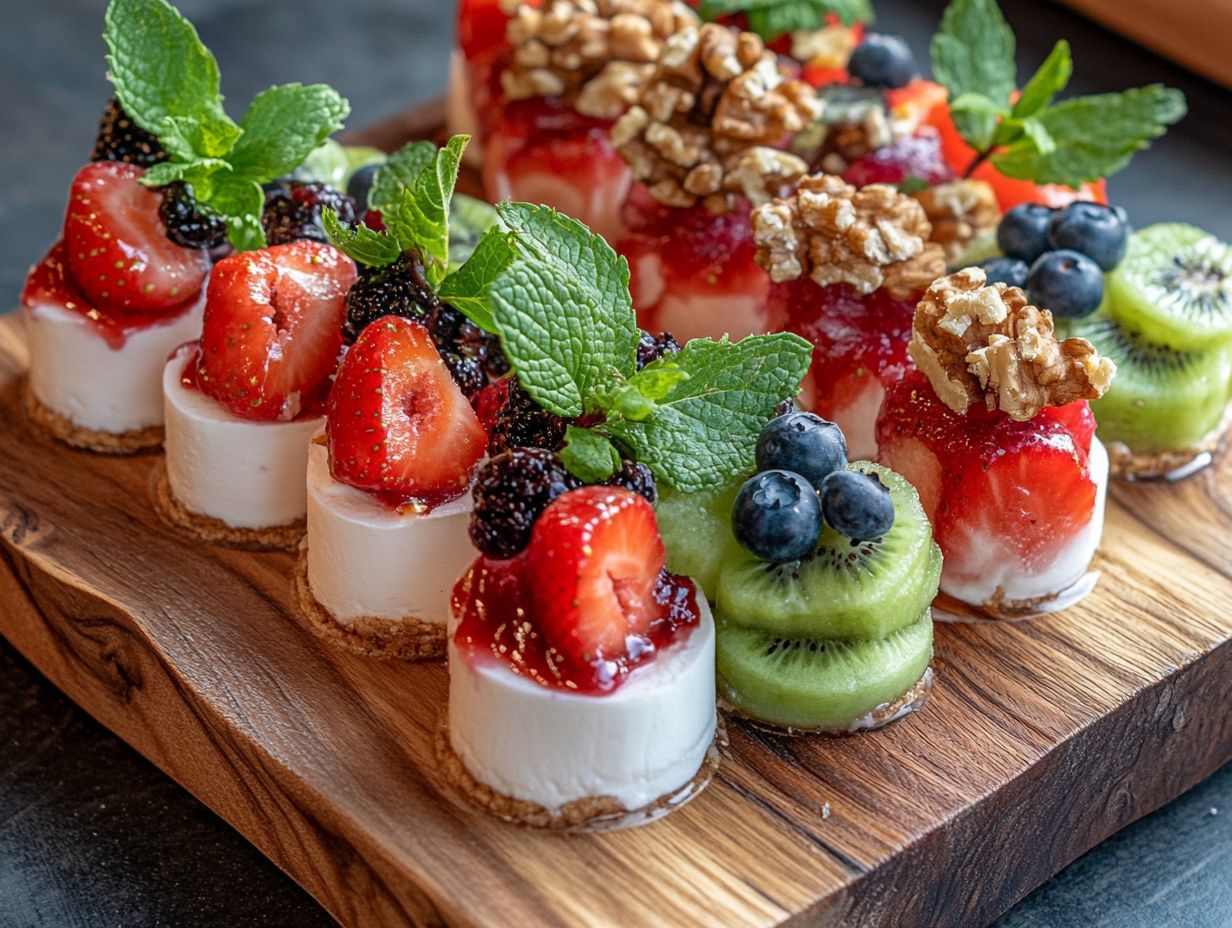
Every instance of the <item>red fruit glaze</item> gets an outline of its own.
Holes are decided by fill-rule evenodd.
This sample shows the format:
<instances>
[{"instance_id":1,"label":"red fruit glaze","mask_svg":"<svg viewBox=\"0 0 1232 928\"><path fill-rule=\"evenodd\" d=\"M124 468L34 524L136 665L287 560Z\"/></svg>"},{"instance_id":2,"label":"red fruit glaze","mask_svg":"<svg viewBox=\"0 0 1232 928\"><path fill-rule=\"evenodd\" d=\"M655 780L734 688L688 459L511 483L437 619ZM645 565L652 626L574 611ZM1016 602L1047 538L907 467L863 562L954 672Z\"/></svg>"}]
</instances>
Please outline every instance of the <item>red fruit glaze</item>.
<instances>
[{"instance_id":1,"label":"red fruit glaze","mask_svg":"<svg viewBox=\"0 0 1232 928\"><path fill-rule=\"evenodd\" d=\"M931 186L947 182L954 178L953 172L942 156L940 136L934 127L922 127L916 135L895 141L891 145L873 151L850 165L842 176L847 182L860 187L875 183L897 185L910 178L915 178Z\"/></svg>"},{"instance_id":2,"label":"red fruit glaze","mask_svg":"<svg viewBox=\"0 0 1232 928\"><path fill-rule=\"evenodd\" d=\"M1018 422L1004 414L973 406L965 415L957 415L939 400L923 373L913 372L889 390L878 421L879 460L914 483L932 523L935 537L944 554L946 575L952 583L976 582L993 546L1004 556L1016 559L1025 573L1040 572L1087 526L1094 512L1097 488L1089 472L1088 454L1094 421L1087 403L1081 401L1059 409L1046 409L1029 422Z\"/></svg>"},{"instance_id":3,"label":"red fruit glaze","mask_svg":"<svg viewBox=\"0 0 1232 928\"><path fill-rule=\"evenodd\" d=\"M756 248L752 233L750 204L743 202L727 213L715 214L702 204L687 209L667 206L654 199L642 184L634 184L622 212L628 233L614 243L615 250L626 257L630 265L632 298L641 326L649 331L670 331L681 343L695 337L719 337L727 333L736 338L775 330L780 324L768 315L769 276L755 263Z\"/></svg>"},{"instance_id":4,"label":"red fruit glaze","mask_svg":"<svg viewBox=\"0 0 1232 928\"><path fill-rule=\"evenodd\" d=\"M80 291L99 309L166 314L197 298L209 268L209 257L205 250L184 248L170 241L158 213L162 194L139 183L145 169L120 162L94 162L82 168L73 180L64 227L64 244L69 270Z\"/></svg>"},{"instance_id":5,"label":"red fruit glaze","mask_svg":"<svg viewBox=\"0 0 1232 928\"><path fill-rule=\"evenodd\" d=\"M320 415L342 344L341 327L345 314L344 296L358 275L353 261L329 245L311 241L298 241L228 256L214 267L207 290L199 378L201 389L237 416L268 422Z\"/></svg>"},{"instance_id":6,"label":"red fruit glaze","mask_svg":"<svg viewBox=\"0 0 1232 928\"><path fill-rule=\"evenodd\" d=\"M507 25L510 18L503 8L502 0L464 0L459 4L457 24L457 44L469 61L500 49L507 45ZM529 5L538 5L524 0Z\"/></svg>"},{"instance_id":7,"label":"red fruit glaze","mask_svg":"<svg viewBox=\"0 0 1232 928\"><path fill-rule=\"evenodd\" d=\"M557 498L539 519L527 552L507 561L478 558L454 588L453 607L459 622L454 641L465 650L498 659L542 686L598 696L615 690L636 667L647 665L659 653L685 637L701 620L693 582L662 569L662 549L650 504L625 490L588 486Z\"/></svg>"},{"instance_id":8,"label":"red fruit glaze","mask_svg":"<svg viewBox=\"0 0 1232 928\"><path fill-rule=\"evenodd\" d=\"M393 508L409 506L421 512L464 494L469 487L473 470L486 451L488 437L471 406L444 365L429 334L421 324L390 315L366 327L341 364L328 400L327 433L331 475L337 480L371 493Z\"/></svg>"}]
</instances>

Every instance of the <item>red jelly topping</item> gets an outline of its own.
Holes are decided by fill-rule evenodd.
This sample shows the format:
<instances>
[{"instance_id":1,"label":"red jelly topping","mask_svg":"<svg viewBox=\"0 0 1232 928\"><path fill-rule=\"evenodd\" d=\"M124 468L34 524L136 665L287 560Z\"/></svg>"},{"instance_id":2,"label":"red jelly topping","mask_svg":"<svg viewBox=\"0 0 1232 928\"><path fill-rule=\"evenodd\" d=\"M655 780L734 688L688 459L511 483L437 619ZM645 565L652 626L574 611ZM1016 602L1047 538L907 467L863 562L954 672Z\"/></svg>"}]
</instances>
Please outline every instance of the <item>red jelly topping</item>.
<instances>
[{"instance_id":1,"label":"red jelly topping","mask_svg":"<svg viewBox=\"0 0 1232 928\"><path fill-rule=\"evenodd\" d=\"M614 660L598 661L586 668L572 668L543 638L532 615L525 571L525 554L506 561L478 558L453 588L452 608L459 621L453 640L466 655L503 661L514 672L526 676L543 687L565 689L582 694L602 695L616 690L636 667L647 665L657 654L679 642L683 642L700 620L696 589L690 580L661 570L654 595L661 612L643 634L629 636L626 655Z\"/></svg>"},{"instance_id":2,"label":"red jelly topping","mask_svg":"<svg viewBox=\"0 0 1232 928\"><path fill-rule=\"evenodd\" d=\"M121 349L131 333L161 325L188 310L197 300L197 294L173 310L155 313L133 311L98 305L85 296L72 278L63 241L57 241L38 264L31 268L21 295L22 305L29 309L39 305L50 305L83 315L113 351Z\"/></svg>"}]
</instances>

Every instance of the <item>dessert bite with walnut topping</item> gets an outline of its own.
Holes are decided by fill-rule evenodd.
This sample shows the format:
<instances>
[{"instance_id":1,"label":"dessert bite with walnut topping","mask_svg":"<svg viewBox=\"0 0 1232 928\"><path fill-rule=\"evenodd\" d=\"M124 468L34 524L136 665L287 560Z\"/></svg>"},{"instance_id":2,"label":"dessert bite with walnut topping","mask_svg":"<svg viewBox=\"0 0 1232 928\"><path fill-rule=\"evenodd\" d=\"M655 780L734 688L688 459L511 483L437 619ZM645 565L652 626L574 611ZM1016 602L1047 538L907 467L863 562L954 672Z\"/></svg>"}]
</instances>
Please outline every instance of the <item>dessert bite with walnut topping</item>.
<instances>
[{"instance_id":1,"label":"dessert bite with walnut topping","mask_svg":"<svg viewBox=\"0 0 1232 928\"><path fill-rule=\"evenodd\" d=\"M1096 422L1088 403L1105 394L1117 369L1084 338L1059 338L1049 310L1032 305L1021 289L1000 283L989 284L983 270L971 267L935 281L916 305L908 351L918 368L889 388L877 424L879 460L915 484L944 555L941 593L997 618L1065 608L1089 592L1098 576L1088 569L1100 542L1109 465L1103 445L1094 436Z\"/></svg>"},{"instance_id":2,"label":"dessert bite with walnut topping","mask_svg":"<svg viewBox=\"0 0 1232 928\"><path fill-rule=\"evenodd\" d=\"M610 237L632 177L626 164L614 151L607 137L611 125L638 97L667 41L679 32L697 27L696 14L679 0L547 0L541 3L507 3L493 13L490 3L463 3L458 27L463 50L451 79L450 122L483 139L483 181L489 199L542 202L575 217Z\"/></svg>"},{"instance_id":3,"label":"dessert bite with walnut topping","mask_svg":"<svg viewBox=\"0 0 1232 928\"><path fill-rule=\"evenodd\" d=\"M734 337L770 329L763 303L769 284L756 267L749 215L751 207L789 190L808 168L804 161L784 147L816 118L821 108L812 86L794 77L757 35L713 23L680 31L666 42L654 70L635 103L613 126L611 139L637 179L622 215L629 233L616 246L630 261L635 302L647 328L669 330L684 337L730 334Z\"/></svg>"},{"instance_id":4,"label":"dessert bite with walnut topping","mask_svg":"<svg viewBox=\"0 0 1232 928\"><path fill-rule=\"evenodd\" d=\"M877 451L874 424L886 391L913 366L906 352L915 304L928 285L945 271L942 247L929 241L933 231L921 204L884 183L858 189L835 175L813 175L802 179L795 194L766 203L754 210L752 222L757 261L772 284L768 301L771 318L814 343L814 361L801 398L802 404L841 425L856 458L875 458Z\"/></svg>"}]
</instances>

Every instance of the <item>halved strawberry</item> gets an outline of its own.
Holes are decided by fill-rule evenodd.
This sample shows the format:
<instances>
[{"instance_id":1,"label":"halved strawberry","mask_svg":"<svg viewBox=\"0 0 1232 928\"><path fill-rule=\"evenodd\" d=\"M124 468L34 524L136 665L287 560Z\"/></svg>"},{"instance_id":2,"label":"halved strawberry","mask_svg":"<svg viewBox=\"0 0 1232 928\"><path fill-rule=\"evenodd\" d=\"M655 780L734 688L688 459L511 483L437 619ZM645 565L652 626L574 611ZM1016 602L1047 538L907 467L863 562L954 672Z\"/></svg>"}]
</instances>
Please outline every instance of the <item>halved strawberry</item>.
<instances>
[{"instance_id":1,"label":"halved strawberry","mask_svg":"<svg viewBox=\"0 0 1232 928\"><path fill-rule=\"evenodd\" d=\"M138 312L160 313L176 309L197 298L210 266L206 250L184 248L170 241L159 215L161 193L138 183L145 172L142 167L120 162L96 162L84 166L73 180L64 226L64 239L69 268L76 284L99 309L113 308Z\"/></svg>"},{"instance_id":2,"label":"halved strawberry","mask_svg":"<svg viewBox=\"0 0 1232 928\"><path fill-rule=\"evenodd\" d=\"M651 649L651 626L665 611L654 593L667 558L652 506L641 496L622 489L589 485L569 492L554 500L536 522L526 554L526 567L535 624L546 643L575 674L594 674L596 680L615 679L626 665Z\"/></svg>"},{"instance_id":3,"label":"halved strawberry","mask_svg":"<svg viewBox=\"0 0 1232 928\"><path fill-rule=\"evenodd\" d=\"M545 204L586 224L593 231L611 239L618 233L620 208L633 180L628 164L611 144L608 133L610 121L586 118L552 100L525 100L507 106L486 137L483 173L485 192L491 201L510 200Z\"/></svg>"},{"instance_id":4,"label":"halved strawberry","mask_svg":"<svg viewBox=\"0 0 1232 928\"><path fill-rule=\"evenodd\" d=\"M378 495L393 507L412 503L430 507L461 495L469 487L473 470L486 451L487 436L473 409L443 363L427 330L420 323L389 315L367 326L342 362L329 397L327 427L330 468L334 479Z\"/></svg>"},{"instance_id":5,"label":"halved strawberry","mask_svg":"<svg viewBox=\"0 0 1232 928\"><path fill-rule=\"evenodd\" d=\"M943 588L976 583L1013 563L1021 573L1041 574L1090 522L1095 509L1096 489L1082 443L1088 424L1081 408L1050 409L1023 423L976 405L960 416L939 400L923 373L912 372L888 391L878 422L879 459L917 486L933 521L934 535L945 556Z\"/></svg>"},{"instance_id":6,"label":"halved strawberry","mask_svg":"<svg viewBox=\"0 0 1232 928\"><path fill-rule=\"evenodd\" d=\"M230 255L218 263L210 276L203 324L201 388L236 415L257 420L291 420L302 414L318 415L342 346L341 328L345 315L344 297L358 274L354 262L328 244L306 240Z\"/></svg>"}]
</instances>

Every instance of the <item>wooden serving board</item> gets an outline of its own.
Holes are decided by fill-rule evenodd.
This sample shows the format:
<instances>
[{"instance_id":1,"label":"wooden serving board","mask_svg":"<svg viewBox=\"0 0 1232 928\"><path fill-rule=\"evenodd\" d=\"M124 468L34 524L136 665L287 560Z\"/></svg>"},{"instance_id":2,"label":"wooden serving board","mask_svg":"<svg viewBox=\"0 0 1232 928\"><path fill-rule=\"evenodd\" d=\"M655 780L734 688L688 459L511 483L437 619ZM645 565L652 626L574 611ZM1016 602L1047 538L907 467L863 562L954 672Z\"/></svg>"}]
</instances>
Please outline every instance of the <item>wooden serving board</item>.
<instances>
[{"instance_id":1,"label":"wooden serving board","mask_svg":"<svg viewBox=\"0 0 1232 928\"><path fill-rule=\"evenodd\" d=\"M1104 576L1093 597L1069 611L1029 622L938 626L935 691L923 710L880 733L842 738L778 737L732 722L721 769L709 787L684 809L647 827L606 834L557 835L509 826L454 805L438 788L431 738L448 688L445 667L377 663L329 648L292 617L291 554L241 552L188 541L165 527L149 507L148 482L157 457L110 458L69 450L30 427L19 409L18 382L27 361L19 317L0 318L0 632L67 694L237 828L347 926L843 926L983 925L1102 839L1186 790L1232 757L1232 461L1177 486L1114 486L1098 568ZM365 140L392 145L426 125L422 113L379 126Z\"/></svg>"}]
</instances>

